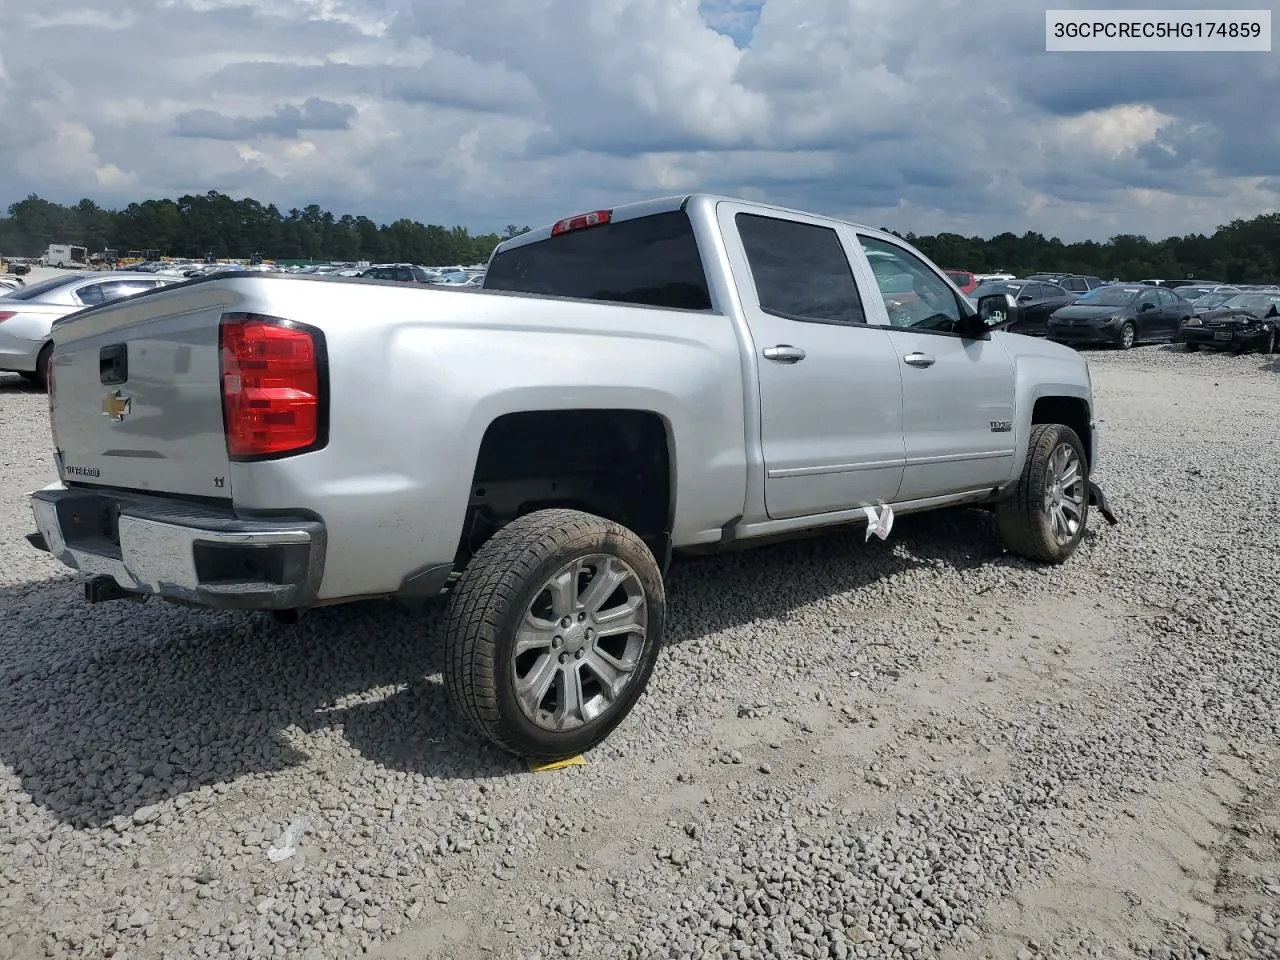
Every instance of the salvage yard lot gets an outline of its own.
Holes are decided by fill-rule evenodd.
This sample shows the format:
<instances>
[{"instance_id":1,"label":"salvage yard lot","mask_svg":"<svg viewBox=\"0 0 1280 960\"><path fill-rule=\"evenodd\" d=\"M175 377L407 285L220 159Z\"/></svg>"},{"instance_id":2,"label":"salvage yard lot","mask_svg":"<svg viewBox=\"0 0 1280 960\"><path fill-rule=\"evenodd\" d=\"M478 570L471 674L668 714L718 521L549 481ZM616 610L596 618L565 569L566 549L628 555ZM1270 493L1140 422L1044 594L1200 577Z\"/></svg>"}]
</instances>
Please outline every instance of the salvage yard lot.
<instances>
[{"instance_id":1,"label":"salvage yard lot","mask_svg":"<svg viewBox=\"0 0 1280 960\"><path fill-rule=\"evenodd\" d=\"M584 766L536 775L466 732L447 708L438 671L439 613L375 603L316 612L289 628L262 617L194 611L158 603L86 605L62 566L21 539L33 527L24 494L52 479L45 398L16 378L0 378L0 957L350 957L367 946L374 957L724 956L1195 956L1197 943L1228 956L1276 956L1280 902L1280 469L1280 360L1150 348L1089 354L1102 429L1102 481L1122 523L1111 529L1096 515L1076 557L1054 569L1004 557L989 516L973 509L901 518L884 544L852 533L675 564L670 579L669 645L639 707ZM275 864L266 854L286 823L309 820L295 856Z\"/></svg>"}]
</instances>

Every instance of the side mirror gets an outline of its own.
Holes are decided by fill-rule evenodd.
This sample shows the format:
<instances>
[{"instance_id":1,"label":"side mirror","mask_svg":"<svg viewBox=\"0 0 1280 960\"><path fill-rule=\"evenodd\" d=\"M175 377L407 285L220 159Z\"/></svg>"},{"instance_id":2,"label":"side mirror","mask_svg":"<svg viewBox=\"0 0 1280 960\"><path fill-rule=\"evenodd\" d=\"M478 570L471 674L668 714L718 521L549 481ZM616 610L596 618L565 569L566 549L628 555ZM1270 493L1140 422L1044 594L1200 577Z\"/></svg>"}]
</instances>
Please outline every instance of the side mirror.
<instances>
[{"instance_id":1,"label":"side mirror","mask_svg":"<svg viewBox=\"0 0 1280 960\"><path fill-rule=\"evenodd\" d=\"M1143 312L1151 310L1155 308L1155 304L1148 302L1143 302L1139 307L1139 311Z\"/></svg>"},{"instance_id":2,"label":"side mirror","mask_svg":"<svg viewBox=\"0 0 1280 960\"><path fill-rule=\"evenodd\" d=\"M1012 294L1004 294L992 294L981 297L976 305L980 329L987 331L993 330L1008 326L1020 319L1021 310Z\"/></svg>"}]
</instances>

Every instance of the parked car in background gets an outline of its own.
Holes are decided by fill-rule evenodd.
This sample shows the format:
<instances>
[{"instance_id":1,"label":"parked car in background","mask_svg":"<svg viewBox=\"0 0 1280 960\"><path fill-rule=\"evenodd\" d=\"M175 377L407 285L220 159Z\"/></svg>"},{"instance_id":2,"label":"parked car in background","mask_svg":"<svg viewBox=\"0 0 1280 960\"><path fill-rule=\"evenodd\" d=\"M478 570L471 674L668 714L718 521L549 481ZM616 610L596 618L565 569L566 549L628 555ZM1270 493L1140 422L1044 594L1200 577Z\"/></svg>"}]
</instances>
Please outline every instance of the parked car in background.
<instances>
[{"instance_id":1,"label":"parked car in background","mask_svg":"<svg viewBox=\"0 0 1280 960\"><path fill-rule=\"evenodd\" d=\"M1193 302L1206 295L1223 292L1235 293L1241 291L1238 286L1213 283L1198 283L1198 282L1171 288L1175 290L1178 295Z\"/></svg>"},{"instance_id":2,"label":"parked car in background","mask_svg":"<svg viewBox=\"0 0 1280 960\"><path fill-rule=\"evenodd\" d=\"M1145 279L1137 282L1142 285L1161 286L1172 289L1176 289L1187 286L1202 287L1215 287L1223 285L1220 281L1200 279L1187 279Z\"/></svg>"},{"instance_id":3,"label":"parked car in background","mask_svg":"<svg viewBox=\"0 0 1280 960\"><path fill-rule=\"evenodd\" d=\"M969 271L959 269L950 268L943 270L947 275L965 295L972 295L978 285L978 281L975 274Z\"/></svg>"},{"instance_id":4,"label":"parked car in background","mask_svg":"<svg viewBox=\"0 0 1280 960\"><path fill-rule=\"evenodd\" d=\"M423 268L412 264L381 264L370 267L361 273L360 278L387 280L408 283L421 283L426 284L436 282L435 277Z\"/></svg>"},{"instance_id":5,"label":"parked car in background","mask_svg":"<svg viewBox=\"0 0 1280 960\"><path fill-rule=\"evenodd\" d=\"M1205 347L1242 353L1257 350L1267 354L1275 353L1280 329L1280 292L1242 292L1230 297L1216 308L1198 314L1188 319L1180 327L1177 338L1189 352Z\"/></svg>"},{"instance_id":6,"label":"parked car in background","mask_svg":"<svg viewBox=\"0 0 1280 960\"><path fill-rule=\"evenodd\" d=\"M47 385L47 367L52 348L52 327L55 320L86 308L125 298L176 281L170 278L126 272L83 272L59 276L31 285L0 298L0 371L15 372L43 387Z\"/></svg>"},{"instance_id":7,"label":"parked car in background","mask_svg":"<svg viewBox=\"0 0 1280 960\"><path fill-rule=\"evenodd\" d=\"M1242 291L1234 287L1222 287L1211 291L1203 293L1192 300L1193 314L1198 315L1210 310L1215 309ZM1179 295L1188 296L1180 290L1179 290Z\"/></svg>"},{"instance_id":8,"label":"parked car in background","mask_svg":"<svg viewBox=\"0 0 1280 960\"><path fill-rule=\"evenodd\" d=\"M1019 317L1005 328L1011 332L1037 336L1045 336L1048 318L1054 311L1075 301L1076 295L1053 283L1023 280L982 283L971 293L974 299L995 294L1008 294L1014 297L1019 307Z\"/></svg>"},{"instance_id":9,"label":"parked car in background","mask_svg":"<svg viewBox=\"0 0 1280 960\"><path fill-rule=\"evenodd\" d=\"M1093 276L1069 274L1035 274L1025 279L1056 284L1064 289L1078 295L1100 287L1104 285L1104 281L1097 277Z\"/></svg>"},{"instance_id":10,"label":"parked car in background","mask_svg":"<svg viewBox=\"0 0 1280 960\"><path fill-rule=\"evenodd\" d=\"M1173 341L1177 336L1181 323L1193 316L1192 303L1163 287L1135 284L1131 285L1106 285L1081 296L1072 304L1055 311L1049 318L1046 333L1047 338L1056 342L1071 344L1110 344L1126 350L1141 342Z\"/></svg>"}]
</instances>

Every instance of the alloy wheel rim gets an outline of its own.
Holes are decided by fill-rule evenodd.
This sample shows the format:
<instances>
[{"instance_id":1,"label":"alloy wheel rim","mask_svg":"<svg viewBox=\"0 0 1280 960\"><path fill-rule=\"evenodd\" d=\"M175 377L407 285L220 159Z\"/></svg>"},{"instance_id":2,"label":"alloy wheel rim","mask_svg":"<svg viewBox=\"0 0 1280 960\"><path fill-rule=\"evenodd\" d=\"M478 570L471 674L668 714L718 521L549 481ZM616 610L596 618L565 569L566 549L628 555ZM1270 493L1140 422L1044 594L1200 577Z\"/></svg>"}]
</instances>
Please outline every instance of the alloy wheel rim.
<instances>
[{"instance_id":1,"label":"alloy wheel rim","mask_svg":"<svg viewBox=\"0 0 1280 960\"><path fill-rule=\"evenodd\" d=\"M1066 546L1078 535L1083 523L1085 504L1085 481L1083 468L1078 454L1070 444L1060 443L1053 451L1049 458L1046 474L1044 509L1050 532L1058 546Z\"/></svg>"},{"instance_id":2,"label":"alloy wheel rim","mask_svg":"<svg viewBox=\"0 0 1280 960\"><path fill-rule=\"evenodd\" d=\"M627 562L611 554L593 554L565 563L543 583L526 609L518 629L511 665L516 700L524 716L539 728L553 732L569 732L598 718L617 702L635 678L647 636L647 596L639 575Z\"/></svg>"}]
</instances>

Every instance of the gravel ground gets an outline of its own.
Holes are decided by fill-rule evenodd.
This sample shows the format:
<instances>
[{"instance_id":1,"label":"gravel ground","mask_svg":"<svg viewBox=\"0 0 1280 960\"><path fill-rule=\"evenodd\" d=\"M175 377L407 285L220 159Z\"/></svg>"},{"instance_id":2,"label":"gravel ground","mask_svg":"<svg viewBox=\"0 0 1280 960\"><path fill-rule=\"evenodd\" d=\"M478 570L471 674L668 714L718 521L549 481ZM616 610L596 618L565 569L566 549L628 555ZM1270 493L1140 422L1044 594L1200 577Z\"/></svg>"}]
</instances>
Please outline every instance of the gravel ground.
<instances>
[{"instance_id":1,"label":"gravel ground","mask_svg":"<svg viewBox=\"0 0 1280 960\"><path fill-rule=\"evenodd\" d=\"M438 675L438 613L375 603L314 613L297 626L157 604L84 606L62 568L20 539L31 528L24 493L50 479L44 397L0 376L0 957L224 958L469 957L1017 957L1280 957L1280 605L1279 360L1148 349L1089 353L1105 442L1103 480L1123 525L1101 523L1064 568L1037 568L1003 555L988 516L970 509L901 519L886 543L844 535L677 564L670 579L670 641L647 696L626 723L581 766L537 775L474 739L448 713ZM293 857L274 863L267 852L295 818L309 822Z\"/></svg>"}]
</instances>

